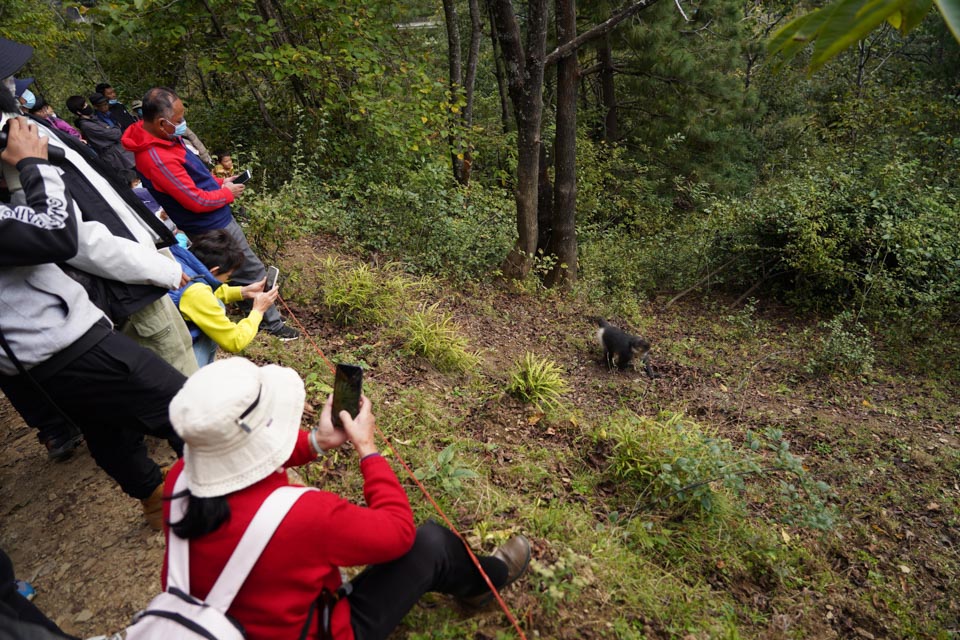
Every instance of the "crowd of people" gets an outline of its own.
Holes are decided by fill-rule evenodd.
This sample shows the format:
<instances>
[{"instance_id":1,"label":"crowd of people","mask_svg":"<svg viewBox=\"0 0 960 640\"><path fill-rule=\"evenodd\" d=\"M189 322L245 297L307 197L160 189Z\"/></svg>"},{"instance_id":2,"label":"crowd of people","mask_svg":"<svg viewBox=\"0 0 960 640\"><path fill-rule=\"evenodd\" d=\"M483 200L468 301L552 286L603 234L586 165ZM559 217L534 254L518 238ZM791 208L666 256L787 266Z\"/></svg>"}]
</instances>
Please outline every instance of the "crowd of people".
<instances>
[{"instance_id":1,"label":"crowd of people","mask_svg":"<svg viewBox=\"0 0 960 640\"><path fill-rule=\"evenodd\" d=\"M229 152L218 152L216 168L194 134L190 142L182 99L170 88L152 87L128 111L111 85L101 82L89 96L73 95L65 101L74 125L58 117L51 105L32 90L34 79L15 77L33 55L30 47L0 37L0 111L2 115L0 215L0 389L45 446L51 460L63 460L84 441L97 465L129 496L140 501L146 525L189 543L188 593L204 600L270 495L289 484L285 468L305 464L349 442L358 455L366 506L357 506L328 491L306 491L275 530L226 613L253 638L385 638L424 593L436 591L453 595L469 606L483 605L493 597L459 537L431 521L416 529L405 491L375 446L372 404L364 397L357 417L341 412L344 429L334 428L329 399L311 431L301 430L305 398L303 382L295 371L274 365L258 366L241 357L214 358L218 348L237 354L262 330L284 341L299 337L276 310L277 288L265 290L265 268L248 243L230 208L245 187L237 182ZM14 587L12 565L0 549L0 629L19 629L19 637L67 637ZM478 562L494 586L501 589L524 573L530 558L530 542L517 535ZM179 460L164 470L148 454L144 436L165 439ZM233 322L224 305L243 300L252 306L244 319ZM356 578L345 584L339 567L368 565ZM170 556L165 556L163 579L167 583Z\"/></svg>"}]
</instances>

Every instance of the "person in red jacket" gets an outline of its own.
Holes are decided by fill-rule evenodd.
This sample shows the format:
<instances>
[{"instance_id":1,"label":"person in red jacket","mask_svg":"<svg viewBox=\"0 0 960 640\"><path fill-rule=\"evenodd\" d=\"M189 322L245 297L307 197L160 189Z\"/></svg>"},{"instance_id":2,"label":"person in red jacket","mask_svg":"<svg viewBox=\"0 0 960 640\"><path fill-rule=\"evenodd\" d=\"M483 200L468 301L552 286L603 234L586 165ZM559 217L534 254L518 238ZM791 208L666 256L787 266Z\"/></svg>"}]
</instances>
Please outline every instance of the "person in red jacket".
<instances>
[{"instance_id":1,"label":"person in red jacket","mask_svg":"<svg viewBox=\"0 0 960 640\"><path fill-rule=\"evenodd\" d=\"M457 535L432 521L415 529L407 495L386 460L379 455L374 439L375 420L369 400L364 396L356 419L341 411L344 430L332 425L332 396L325 404L317 427L309 432L299 430L305 397L304 384L295 370L274 365L260 367L241 357L212 362L191 377L170 404L170 421L186 444L183 458L172 467L166 478L165 522L170 518L169 500L180 473L186 474L189 497L184 518L167 525L166 533L189 540L189 580L191 596L205 599L261 504L275 489L290 484L284 468L303 465L348 441L359 454L366 506L358 506L330 491L308 491L292 507L269 542L226 613L242 624L250 640L303 637L324 638L369 640L386 638L424 593L437 590L479 607L493 597ZM518 534L479 562L498 590L521 577L530 561L530 543ZM343 583L339 567L369 565L349 583ZM165 560L162 579L166 589L167 569ZM328 618L329 629L318 628Z\"/></svg>"},{"instance_id":2,"label":"person in red jacket","mask_svg":"<svg viewBox=\"0 0 960 640\"><path fill-rule=\"evenodd\" d=\"M222 179L214 177L205 163L183 143L182 137L187 130L184 105L175 92L163 87L154 87L145 94L143 100L143 119L127 127L122 136L122 146L134 154L136 169L144 185L180 230L190 238L210 230L225 229L243 250L245 261L232 275L231 284L250 285L265 278L265 267L250 246L241 227L234 218L230 204L244 191L245 185L235 182L237 175ZM271 307L264 315L261 328L283 341L296 340L300 332L285 324L276 307Z\"/></svg>"}]
</instances>

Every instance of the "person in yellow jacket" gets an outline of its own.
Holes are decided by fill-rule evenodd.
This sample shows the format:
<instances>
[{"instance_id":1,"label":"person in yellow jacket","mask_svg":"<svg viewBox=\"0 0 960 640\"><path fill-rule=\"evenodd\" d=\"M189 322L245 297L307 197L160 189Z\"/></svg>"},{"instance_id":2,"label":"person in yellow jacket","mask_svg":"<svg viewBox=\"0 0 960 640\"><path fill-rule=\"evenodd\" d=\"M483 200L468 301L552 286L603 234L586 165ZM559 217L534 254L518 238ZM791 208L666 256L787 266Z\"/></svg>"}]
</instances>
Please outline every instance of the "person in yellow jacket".
<instances>
[{"instance_id":1,"label":"person in yellow jacket","mask_svg":"<svg viewBox=\"0 0 960 640\"><path fill-rule=\"evenodd\" d=\"M170 295L187 324L193 339L193 349L200 367L212 362L218 346L231 353L237 353L249 345L258 332L264 312L273 305L278 295L278 287L264 292L266 279L244 286L232 286L227 284L234 270L240 267L245 259L243 251L229 233L221 229L197 235L188 249L176 246L170 248L191 280ZM247 317L235 323L227 316L225 305L246 299L252 300L252 309Z\"/></svg>"}]
</instances>

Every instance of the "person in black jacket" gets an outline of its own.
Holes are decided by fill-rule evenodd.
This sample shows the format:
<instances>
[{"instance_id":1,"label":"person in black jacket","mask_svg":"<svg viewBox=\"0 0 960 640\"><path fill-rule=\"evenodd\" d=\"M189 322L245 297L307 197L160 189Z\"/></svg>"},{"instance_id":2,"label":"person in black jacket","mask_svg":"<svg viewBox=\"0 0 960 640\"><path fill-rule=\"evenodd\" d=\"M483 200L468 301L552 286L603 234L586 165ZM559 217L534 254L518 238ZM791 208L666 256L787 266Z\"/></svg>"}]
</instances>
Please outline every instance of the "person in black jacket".
<instances>
[{"instance_id":1,"label":"person in black jacket","mask_svg":"<svg viewBox=\"0 0 960 640\"><path fill-rule=\"evenodd\" d=\"M111 119L120 127L122 131L124 130L139 119L134 113L129 112L124 104L118 100L117 93L115 89L108 83L99 83L95 89L95 93L103 95L108 102L108 112Z\"/></svg>"},{"instance_id":2,"label":"person in black jacket","mask_svg":"<svg viewBox=\"0 0 960 640\"><path fill-rule=\"evenodd\" d=\"M67 99L67 108L77 117L76 125L88 143L111 169L115 178L129 185L136 177L134 156L123 147L120 141L123 133L122 129L110 119L107 113L107 119L98 118L93 106L94 102L106 107L108 102L101 94L92 94L89 102L81 96L72 96Z\"/></svg>"},{"instance_id":3,"label":"person in black jacket","mask_svg":"<svg viewBox=\"0 0 960 640\"><path fill-rule=\"evenodd\" d=\"M54 412L81 429L94 460L129 495L141 501L147 523L158 531L161 527L163 471L148 455L143 434L166 439L177 455L181 455L183 444L173 431L168 414L169 402L187 379L154 354L113 330L113 325L90 300L82 286L66 275L60 265L75 258L80 247L80 225L73 200L57 169L48 162L47 138L38 135L37 125L24 118L10 118L7 146L0 155L3 166L16 166L25 202L15 207L0 204L0 352L0 389L29 424L46 419Z\"/></svg>"}]
</instances>

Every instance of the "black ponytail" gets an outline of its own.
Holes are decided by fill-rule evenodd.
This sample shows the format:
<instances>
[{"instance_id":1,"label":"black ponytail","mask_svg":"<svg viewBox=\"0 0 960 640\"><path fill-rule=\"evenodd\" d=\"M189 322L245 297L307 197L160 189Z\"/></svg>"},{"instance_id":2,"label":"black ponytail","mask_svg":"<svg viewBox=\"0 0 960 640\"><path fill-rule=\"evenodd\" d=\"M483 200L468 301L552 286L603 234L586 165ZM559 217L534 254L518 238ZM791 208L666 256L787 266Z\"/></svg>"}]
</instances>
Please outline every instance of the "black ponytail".
<instances>
[{"instance_id":1,"label":"black ponytail","mask_svg":"<svg viewBox=\"0 0 960 640\"><path fill-rule=\"evenodd\" d=\"M226 496L200 498L192 495L187 489L166 499L176 499L188 496L188 505L183 517L178 523L168 523L171 529L178 537L189 540L198 538L217 529L230 518L230 509Z\"/></svg>"}]
</instances>

